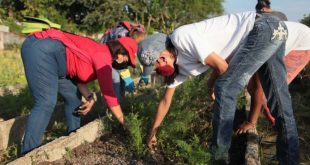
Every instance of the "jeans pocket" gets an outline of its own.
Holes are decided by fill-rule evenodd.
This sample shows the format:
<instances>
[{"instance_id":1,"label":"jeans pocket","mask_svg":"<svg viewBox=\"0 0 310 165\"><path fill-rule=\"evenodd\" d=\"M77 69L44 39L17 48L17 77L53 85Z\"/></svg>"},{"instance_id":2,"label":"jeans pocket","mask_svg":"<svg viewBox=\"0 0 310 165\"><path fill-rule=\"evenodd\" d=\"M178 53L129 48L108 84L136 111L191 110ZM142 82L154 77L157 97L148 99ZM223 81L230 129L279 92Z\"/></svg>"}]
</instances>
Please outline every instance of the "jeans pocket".
<instances>
[{"instance_id":1,"label":"jeans pocket","mask_svg":"<svg viewBox=\"0 0 310 165\"><path fill-rule=\"evenodd\" d=\"M270 40L273 41L280 41L282 42L287 40L288 36L288 31L286 25L283 23L285 22L273 20L266 20L268 25L270 28L272 34Z\"/></svg>"}]
</instances>

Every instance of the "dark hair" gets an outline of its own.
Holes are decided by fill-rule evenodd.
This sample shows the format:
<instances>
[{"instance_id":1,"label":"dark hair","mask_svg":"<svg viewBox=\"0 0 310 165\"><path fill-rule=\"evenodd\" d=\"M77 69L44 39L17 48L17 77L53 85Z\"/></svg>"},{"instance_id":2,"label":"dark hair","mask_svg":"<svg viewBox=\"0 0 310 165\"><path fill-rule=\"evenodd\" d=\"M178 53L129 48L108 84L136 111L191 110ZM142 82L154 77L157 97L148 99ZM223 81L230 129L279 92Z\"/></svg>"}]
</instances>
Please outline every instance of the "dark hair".
<instances>
[{"instance_id":1,"label":"dark hair","mask_svg":"<svg viewBox=\"0 0 310 165\"><path fill-rule=\"evenodd\" d=\"M111 40L106 43L109 49L112 56L112 58L114 58L119 54L130 56L129 55L128 51L122 46L122 44L117 40ZM128 59L130 59L129 57Z\"/></svg>"},{"instance_id":2,"label":"dark hair","mask_svg":"<svg viewBox=\"0 0 310 165\"><path fill-rule=\"evenodd\" d=\"M175 78L178 74L179 72L178 67L176 63L176 60L175 60L173 65L175 69L174 73L173 74L169 76L165 76L164 81L167 85L169 85L173 83L175 79ZM166 50L174 56L177 57L177 51L173 44L172 44L171 40L167 35L166 44L165 42L166 48Z\"/></svg>"},{"instance_id":3,"label":"dark hair","mask_svg":"<svg viewBox=\"0 0 310 165\"><path fill-rule=\"evenodd\" d=\"M270 4L271 4L269 0L258 0L258 1L255 7L256 10L259 11L264 8L270 8Z\"/></svg>"}]
</instances>

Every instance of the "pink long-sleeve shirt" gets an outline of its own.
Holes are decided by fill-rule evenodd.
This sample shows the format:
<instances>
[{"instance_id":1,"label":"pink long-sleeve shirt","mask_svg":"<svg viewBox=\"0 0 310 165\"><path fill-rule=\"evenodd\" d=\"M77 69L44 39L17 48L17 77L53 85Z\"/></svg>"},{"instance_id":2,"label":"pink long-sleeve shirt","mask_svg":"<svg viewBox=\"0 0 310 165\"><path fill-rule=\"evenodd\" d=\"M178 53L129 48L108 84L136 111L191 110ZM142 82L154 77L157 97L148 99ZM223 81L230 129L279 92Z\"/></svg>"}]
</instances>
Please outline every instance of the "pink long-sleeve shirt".
<instances>
[{"instance_id":1,"label":"pink long-sleeve shirt","mask_svg":"<svg viewBox=\"0 0 310 165\"><path fill-rule=\"evenodd\" d=\"M112 78L112 58L109 50L107 45L98 43L89 38L80 36L65 32L55 29L48 29L48 30L31 33L38 38L51 38L59 41L63 43L66 48L66 52L67 76L80 82L85 83L98 79L98 80L103 97L109 107L117 106L119 103L113 89Z\"/></svg>"}]
</instances>

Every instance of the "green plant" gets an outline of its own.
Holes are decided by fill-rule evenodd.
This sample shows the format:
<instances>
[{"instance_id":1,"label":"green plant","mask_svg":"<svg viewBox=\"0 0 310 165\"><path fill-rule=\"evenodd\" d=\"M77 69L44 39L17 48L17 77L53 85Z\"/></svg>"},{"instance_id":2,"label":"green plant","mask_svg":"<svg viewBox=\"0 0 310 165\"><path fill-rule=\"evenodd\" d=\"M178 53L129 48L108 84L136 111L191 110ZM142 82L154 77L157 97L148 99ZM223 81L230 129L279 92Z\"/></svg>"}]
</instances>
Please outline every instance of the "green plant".
<instances>
[{"instance_id":1,"label":"green plant","mask_svg":"<svg viewBox=\"0 0 310 165\"><path fill-rule=\"evenodd\" d=\"M143 143L143 135L141 127L142 127L142 122L139 118L138 114L131 113L127 115L126 120L126 124L125 129L128 129L129 131L129 146L130 150L134 153L135 156L139 158L143 156L146 150L145 151L145 147Z\"/></svg>"},{"instance_id":2,"label":"green plant","mask_svg":"<svg viewBox=\"0 0 310 165\"><path fill-rule=\"evenodd\" d=\"M179 150L175 152L177 156L180 156L186 159L188 164L194 164L198 165L209 164L211 159L211 156L209 152L205 148L204 149L200 143L199 137L195 135L194 135L190 141L188 142L181 140L177 140L177 144L179 148Z\"/></svg>"},{"instance_id":3,"label":"green plant","mask_svg":"<svg viewBox=\"0 0 310 165\"><path fill-rule=\"evenodd\" d=\"M18 156L18 151L19 149L17 144L15 144L13 145L8 147L5 151L1 152L0 153L1 154L0 157L0 162L1 162L0 164L6 164L11 161L17 158Z\"/></svg>"},{"instance_id":4,"label":"green plant","mask_svg":"<svg viewBox=\"0 0 310 165\"><path fill-rule=\"evenodd\" d=\"M69 160L72 158L73 154L73 150L71 148L65 147L66 153L64 157Z\"/></svg>"}]
</instances>

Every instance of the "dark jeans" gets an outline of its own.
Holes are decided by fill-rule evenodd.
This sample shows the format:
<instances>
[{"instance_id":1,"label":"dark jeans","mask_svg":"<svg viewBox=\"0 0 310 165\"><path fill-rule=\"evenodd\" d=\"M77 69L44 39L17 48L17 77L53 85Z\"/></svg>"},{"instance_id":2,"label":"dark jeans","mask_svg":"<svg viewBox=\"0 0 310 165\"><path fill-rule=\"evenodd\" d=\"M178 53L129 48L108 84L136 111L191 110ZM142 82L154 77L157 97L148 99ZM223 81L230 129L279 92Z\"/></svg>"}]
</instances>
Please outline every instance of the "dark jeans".
<instances>
[{"instance_id":1,"label":"dark jeans","mask_svg":"<svg viewBox=\"0 0 310 165\"><path fill-rule=\"evenodd\" d=\"M65 105L65 114L68 132L71 132L80 127L80 117L75 115L74 114L74 110L81 104L81 95L77 88L76 84L69 79L66 78L66 54L64 45L58 41L50 39L38 39L33 36L29 36L24 42L22 46L21 53L28 85L34 100L34 105L28 118L25 133L24 139L21 150L22 154L23 154L37 147L41 144L43 135L51 117L57 101L57 93L63 96Z\"/></svg>"},{"instance_id":2,"label":"dark jeans","mask_svg":"<svg viewBox=\"0 0 310 165\"><path fill-rule=\"evenodd\" d=\"M245 43L233 57L225 74L217 79L215 85L215 94L216 100L213 109L213 132L212 151L215 160L228 160L228 152L231 142L231 138L233 131L233 125L236 103L236 99L238 95L245 86L254 73L258 70L261 82L271 111L276 120L276 129L278 133L277 142L277 157L280 164L299 164L299 148L298 135L292 108L291 99L286 79L286 71L283 59L285 47L285 31L287 32L285 24L268 14L262 14L255 22L254 26L249 35Z\"/></svg>"}]
</instances>

